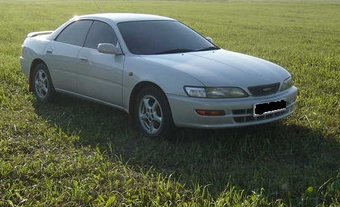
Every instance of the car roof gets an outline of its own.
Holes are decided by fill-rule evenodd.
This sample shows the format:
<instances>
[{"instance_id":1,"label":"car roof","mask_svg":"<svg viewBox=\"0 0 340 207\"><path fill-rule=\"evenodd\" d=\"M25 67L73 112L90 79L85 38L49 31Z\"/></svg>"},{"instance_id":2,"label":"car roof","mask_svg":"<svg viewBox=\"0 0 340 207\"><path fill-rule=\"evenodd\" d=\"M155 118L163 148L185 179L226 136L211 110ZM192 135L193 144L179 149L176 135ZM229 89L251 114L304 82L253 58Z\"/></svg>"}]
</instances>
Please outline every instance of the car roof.
<instances>
[{"instance_id":1,"label":"car roof","mask_svg":"<svg viewBox=\"0 0 340 207\"><path fill-rule=\"evenodd\" d=\"M98 14L91 14L79 16L78 16L74 18L83 19L94 19L98 20L111 21L117 24L117 23L124 22L139 21L158 20L174 20L174 19L157 15L146 14L130 13L100 13Z\"/></svg>"}]
</instances>

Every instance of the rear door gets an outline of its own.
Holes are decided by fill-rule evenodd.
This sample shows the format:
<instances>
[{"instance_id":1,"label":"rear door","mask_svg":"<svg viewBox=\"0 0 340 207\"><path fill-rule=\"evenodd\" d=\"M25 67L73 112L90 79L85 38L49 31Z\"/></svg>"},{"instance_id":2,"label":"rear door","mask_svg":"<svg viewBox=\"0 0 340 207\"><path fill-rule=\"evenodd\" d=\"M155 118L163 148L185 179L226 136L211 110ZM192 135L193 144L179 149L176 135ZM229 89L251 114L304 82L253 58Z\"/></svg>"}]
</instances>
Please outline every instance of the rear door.
<instances>
[{"instance_id":1,"label":"rear door","mask_svg":"<svg viewBox=\"0 0 340 207\"><path fill-rule=\"evenodd\" d=\"M48 67L53 81L54 87L58 90L68 91L71 92L78 93L77 86L77 72L78 56L79 52L83 46L88 32L93 22L94 21L88 20L83 20L79 21L76 21L67 26L57 37L54 41L52 41L47 45L44 59Z\"/></svg>"},{"instance_id":2,"label":"rear door","mask_svg":"<svg viewBox=\"0 0 340 207\"><path fill-rule=\"evenodd\" d=\"M85 42L84 46L80 51L78 56L79 60L78 81L78 86L81 94L91 98L99 100L119 106L122 106L122 78L124 59L124 55L103 54L98 52L97 47L99 43L110 43L115 45L119 45L116 34L111 26L104 22L99 21L95 21L91 27Z\"/></svg>"}]
</instances>

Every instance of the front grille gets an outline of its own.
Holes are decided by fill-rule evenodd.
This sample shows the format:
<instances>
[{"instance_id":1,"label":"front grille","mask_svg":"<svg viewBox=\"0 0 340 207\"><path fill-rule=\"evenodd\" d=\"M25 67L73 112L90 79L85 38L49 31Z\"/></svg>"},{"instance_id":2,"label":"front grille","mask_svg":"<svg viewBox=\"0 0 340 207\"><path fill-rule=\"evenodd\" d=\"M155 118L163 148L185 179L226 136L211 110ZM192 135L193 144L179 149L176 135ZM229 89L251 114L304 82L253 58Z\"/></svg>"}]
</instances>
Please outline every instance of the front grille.
<instances>
[{"instance_id":1,"label":"front grille","mask_svg":"<svg viewBox=\"0 0 340 207\"><path fill-rule=\"evenodd\" d=\"M274 84L260 85L256 86L252 86L248 87L248 89L254 97L255 96L264 96L276 93L278 90L280 86L280 83L272 83Z\"/></svg>"}]
</instances>

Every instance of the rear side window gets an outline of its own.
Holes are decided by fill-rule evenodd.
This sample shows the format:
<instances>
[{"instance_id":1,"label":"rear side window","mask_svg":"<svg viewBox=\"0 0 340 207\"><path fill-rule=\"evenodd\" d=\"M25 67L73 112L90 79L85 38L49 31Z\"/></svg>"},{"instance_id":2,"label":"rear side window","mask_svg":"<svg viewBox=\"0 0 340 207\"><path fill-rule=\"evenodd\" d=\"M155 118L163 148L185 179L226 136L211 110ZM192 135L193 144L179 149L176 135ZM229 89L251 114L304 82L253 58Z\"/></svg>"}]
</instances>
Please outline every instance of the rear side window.
<instances>
[{"instance_id":1,"label":"rear side window","mask_svg":"<svg viewBox=\"0 0 340 207\"><path fill-rule=\"evenodd\" d=\"M99 43L110 43L116 45L117 43L117 37L114 31L111 26L103 22L98 21L94 21L94 22L90 30L85 43L84 47L86 47L96 49Z\"/></svg>"},{"instance_id":2,"label":"rear side window","mask_svg":"<svg viewBox=\"0 0 340 207\"><path fill-rule=\"evenodd\" d=\"M60 33L56 39L56 41L74 45L79 46L83 46L89 29L90 29L91 26L93 21L85 20L81 20L83 21L78 21L74 22L68 26Z\"/></svg>"}]
</instances>

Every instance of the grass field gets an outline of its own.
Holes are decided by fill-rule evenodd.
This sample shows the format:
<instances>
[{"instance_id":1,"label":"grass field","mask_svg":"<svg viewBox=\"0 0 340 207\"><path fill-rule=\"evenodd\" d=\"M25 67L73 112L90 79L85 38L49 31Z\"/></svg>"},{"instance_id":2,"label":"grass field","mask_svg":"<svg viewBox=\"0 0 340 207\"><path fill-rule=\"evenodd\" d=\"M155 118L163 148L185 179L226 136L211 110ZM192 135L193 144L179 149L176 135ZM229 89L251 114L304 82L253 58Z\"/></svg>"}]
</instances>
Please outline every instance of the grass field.
<instances>
[{"instance_id":1,"label":"grass field","mask_svg":"<svg viewBox=\"0 0 340 207\"><path fill-rule=\"evenodd\" d=\"M340 1L157 1L97 1L97 5L92 1L54 1L50 0L32 1L17 0L9 1L0 0L0 206L220 206L340 206L340 39ZM299 101L295 114L280 122L259 126L235 129L213 130L179 129L173 141L149 139L129 129L127 114L114 109L65 96L56 104L45 105L38 102L28 90L27 80L21 71L19 61L22 43L28 32L54 29L74 15L98 12L98 5L103 12L134 12L158 14L177 18L207 36L213 37L216 44L229 50L245 53L267 59L287 68L291 73L299 90Z\"/></svg>"}]
</instances>

